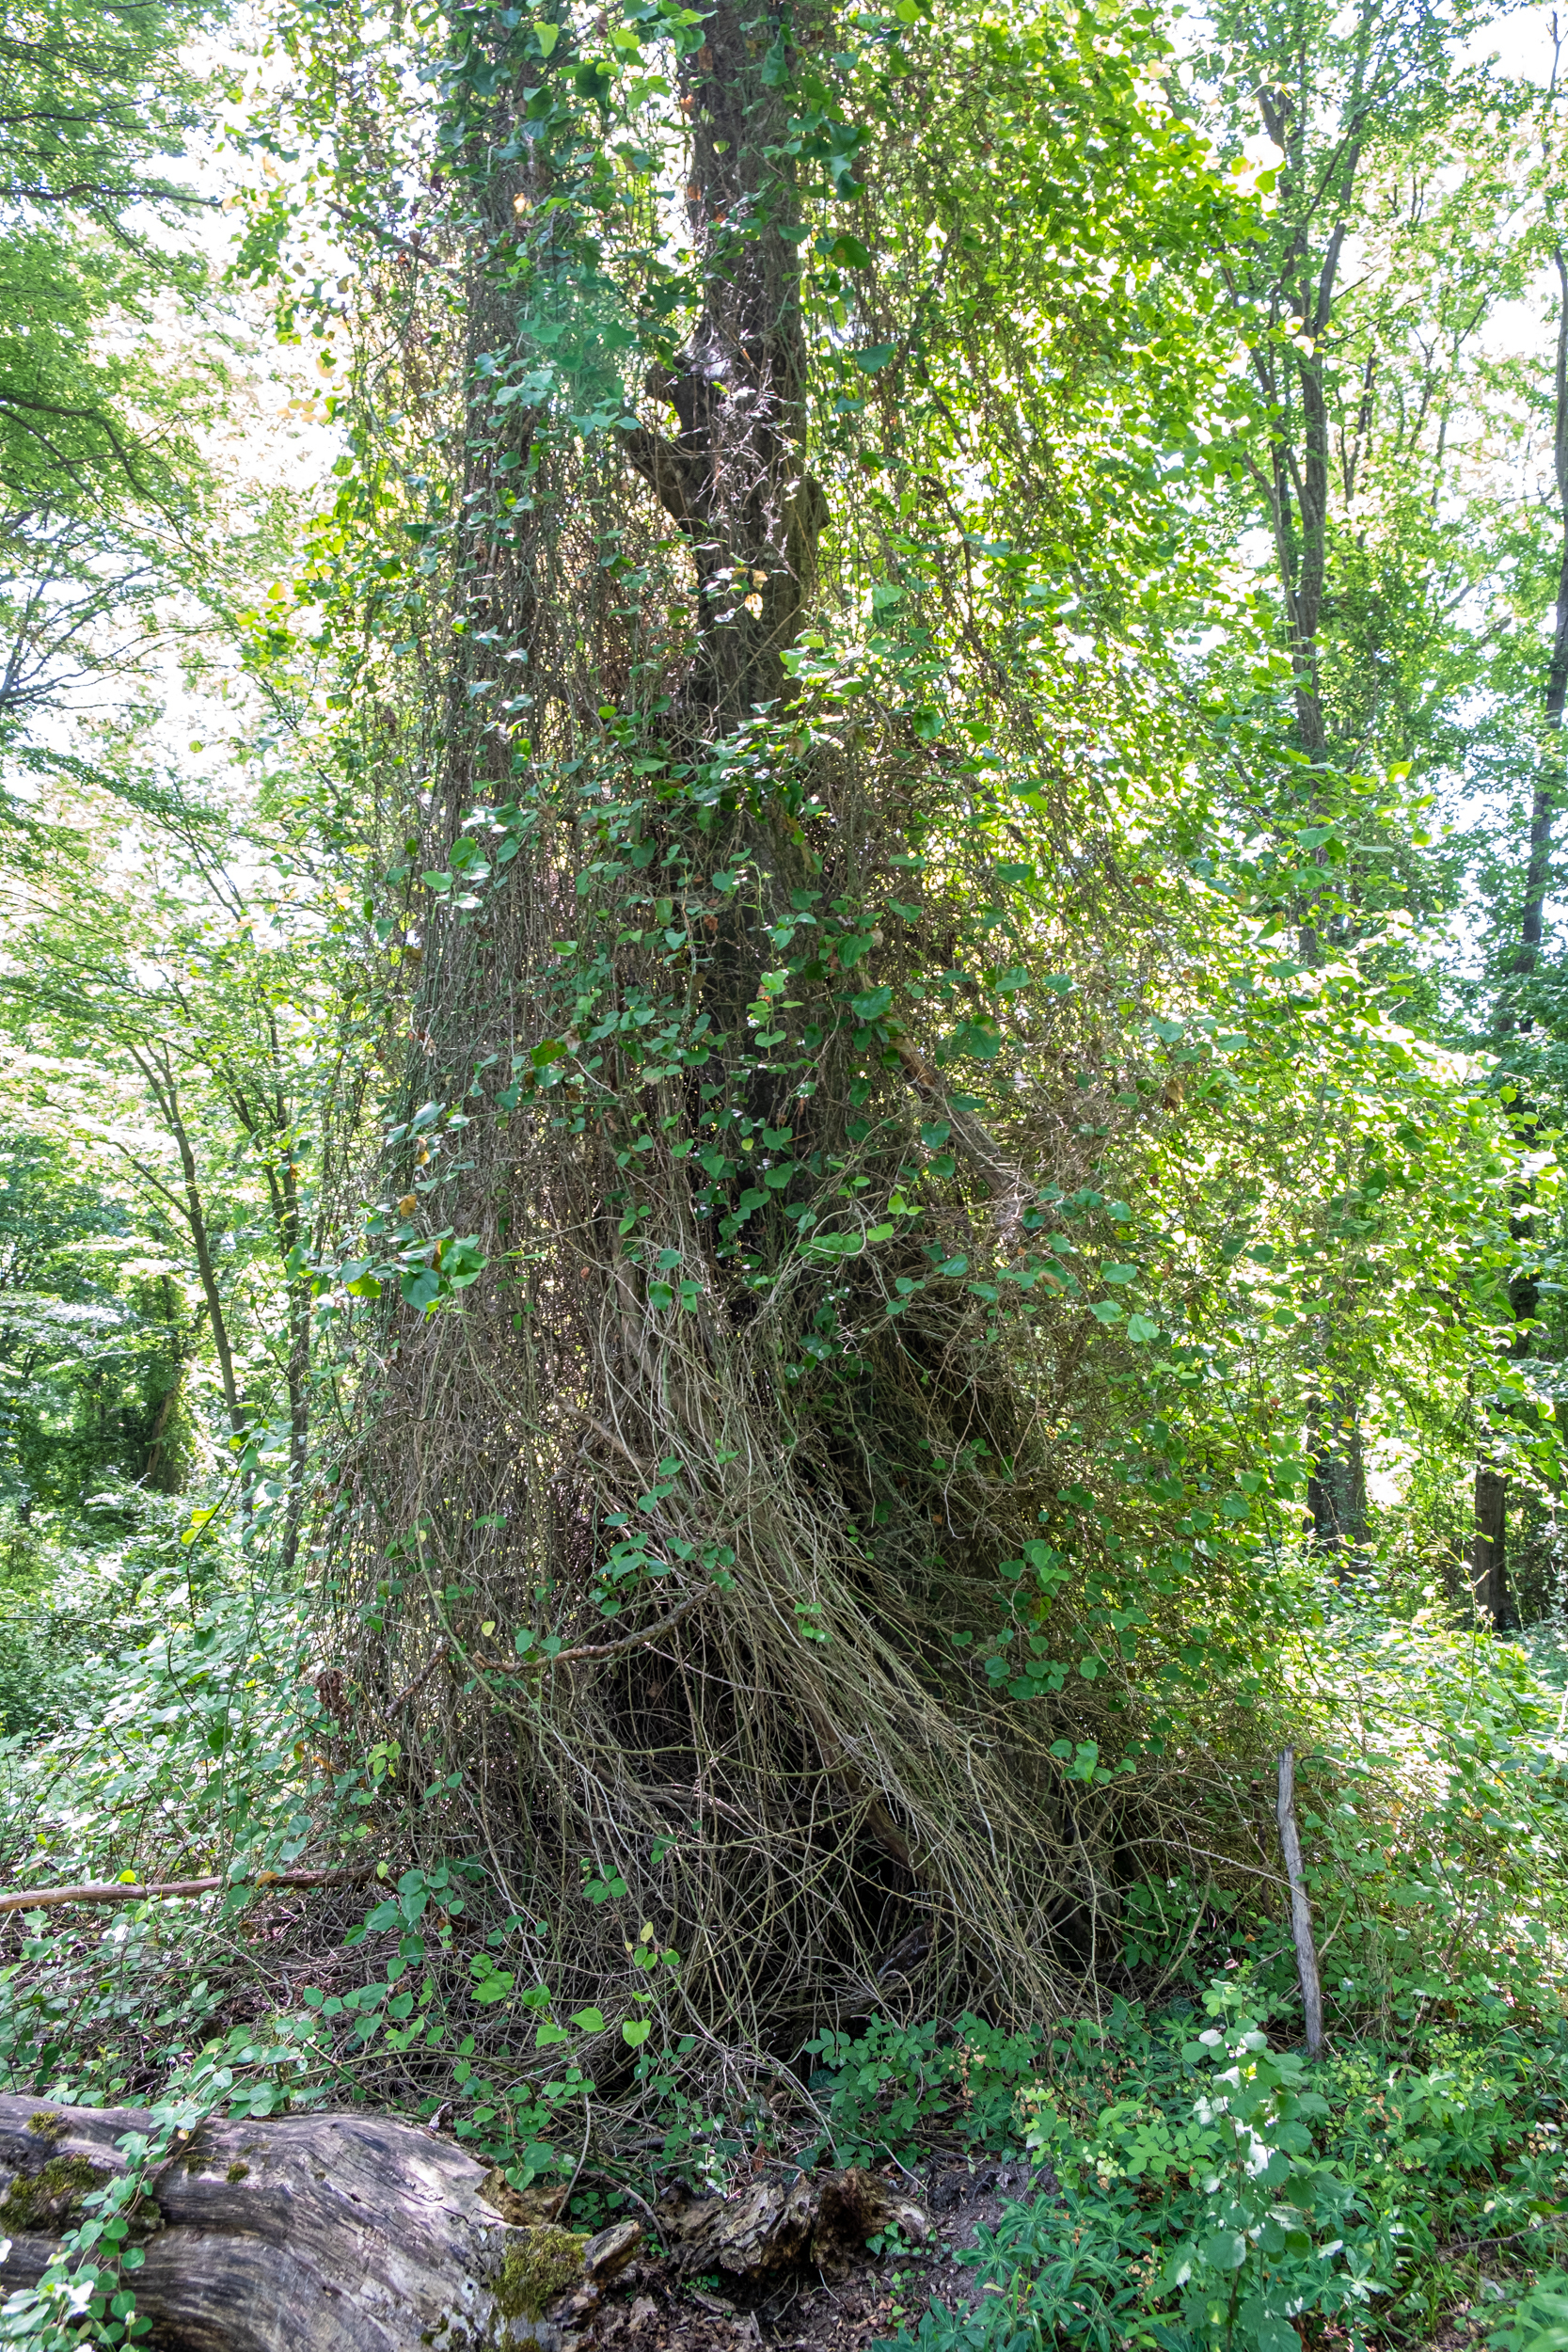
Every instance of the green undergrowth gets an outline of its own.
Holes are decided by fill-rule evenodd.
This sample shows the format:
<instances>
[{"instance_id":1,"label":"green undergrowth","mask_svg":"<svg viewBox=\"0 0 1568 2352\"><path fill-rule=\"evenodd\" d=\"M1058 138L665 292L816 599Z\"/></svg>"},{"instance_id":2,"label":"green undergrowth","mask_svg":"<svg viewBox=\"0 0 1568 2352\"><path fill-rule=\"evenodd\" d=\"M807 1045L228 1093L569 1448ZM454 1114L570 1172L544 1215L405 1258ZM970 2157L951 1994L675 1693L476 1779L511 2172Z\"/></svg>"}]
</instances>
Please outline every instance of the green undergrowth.
<instances>
[{"instance_id":1,"label":"green undergrowth","mask_svg":"<svg viewBox=\"0 0 1568 2352\"><path fill-rule=\"evenodd\" d=\"M1402 2045L1350 2042L1310 2066L1242 1970L1158 2018L1118 2004L1102 2023L1080 2023L1040 2053L1044 2065L1011 2083L1013 2129L1038 2169L1032 2192L1009 2202L968 2255L974 2284L967 2308L935 2304L896 2344L935 2352L1026 2352L1051 2345L1209 2352L1214 2347L1298 2352L1301 2343L1423 2344L1458 2303L1537 2293L1565 2254L1563 2130L1568 2091L1568 2032L1560 2020L1510 2021L1503 2001L1424 2027ZM975 2137L998 2137L1001 2082L973 2120ZM983 2052L1006 2074L1010 2054Z\"/></svg>"},{"instance_id":2,"label":"green undergrowth","mask_svg":"<svg viewBox=\"0 0 1568 2352\"><path fill-rule=\"evenodd\" d=\"M1459 2315L1477 2344L1494 2328L1501 2352L1568 2352L1568 2301L1560 2308L1568 2058L1562 1961L1568 1833L1559 1694L1537 1679L1522 1648L1454 1631L1434 1608L1396 1616L1327 1598L1287 1661L1305 1725L1297 1801L1323 1974L1328 2042L1321 2062L1307 2063L1295 1956L1278 1899L1227 1877L1134 1881L1121 1895L1124 1994L1052 2033L1007 2034L974 2014L942 2023L880 2017L857 2033L817 2036L811 2087L827 2118L820 2146L841 2161L923 2164L1027 2153L1037 2179L967 2254L974 2284L955 2311L935 2303L895 2341L924 2352L1034 2352L1047 2346L1182 2352L1298 2352L1299 2345L1425 2344ZM1253 1787L1256 1820L1275 1792Z\"/></svg>"},{"instance_id":3,"label":"green undergrowth","mask_svg":"<svg viewBox=\"0 0 1568 2352\"><path fill-rule=\"evenodd\" d=\"M1323 1964L1329 2055L1305 2066L1294 1958L1279 1899L1268 1725L1231 1772L1228 1820L1204 1816L1212 1867L1122 1884L1112 1969L1077 2021L1022 2032L978 2014L908 2013L812 2034L789 2073L711 2065L681 2012L680 1923L641 1920L621 1880L584 1858L579 1899L624 1916L625 1975L566 1996L553 1917L514 1915L473 1851L404 1867L407 1815L456 1820L453 1784L410 1789L395 1740L356 1740L318 1696L294 1602L168 1536L125 1569L111 1561L48 1719L0 1742L0 1817L11 1884L211 1872L224 1883L198 1900L24 1913L0 1950L0 2088L53 2099L261 2117L332 2104L432 2118L514 2182L577 2178L575 2219L592 2222L677 2178L723 2190L767 2162L927 2165L1027 2154L1039 2170L976 2249L970 2306L929 2310L900 2341L930 2352L1132 2346L1162 2352L1429 2343L1441 2318L1467 2302L1517 2337L1498 2352L1547 2352L1556 2266L1563 2262L1559 2182L1568 2058L1560 1994L1568 1881L1561 1702L1518 1647L1455 1629L1436 1604L1373 1609L1360 1594L1305 1589L1270 1702L1298 1744L1297 1805ZM132 2341L125 2260L93 2237L58 2274L61 2296L92 2268L98 2342ZM257 1889L261 1871L362 1859L380 1872L282 1907ZM15 2311L9 2341L33 2342L57 2300Z\"/></svg>"}]
</instances>

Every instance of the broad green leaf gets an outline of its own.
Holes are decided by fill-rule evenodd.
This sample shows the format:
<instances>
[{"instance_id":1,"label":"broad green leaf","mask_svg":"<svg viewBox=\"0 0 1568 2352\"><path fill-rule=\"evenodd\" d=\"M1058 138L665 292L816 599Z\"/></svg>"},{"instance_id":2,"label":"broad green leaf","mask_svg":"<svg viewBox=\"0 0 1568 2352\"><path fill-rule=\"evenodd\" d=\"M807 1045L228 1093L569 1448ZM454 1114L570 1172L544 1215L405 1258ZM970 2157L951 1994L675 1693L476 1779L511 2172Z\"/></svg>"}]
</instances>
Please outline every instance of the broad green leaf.
<instances>
[{"instance_id":1,"label":"broad green leaf","mask_svg":"<svg viewBox=\"0 0 1568 2352\"><path fill-rule=\"evenodd\" d=\"M404 1271L400 1280L401 1293L405 1303L420 1310L428 1310L440 1295L440 1276L429 1266Z\"/></svg>"}]
</instances>

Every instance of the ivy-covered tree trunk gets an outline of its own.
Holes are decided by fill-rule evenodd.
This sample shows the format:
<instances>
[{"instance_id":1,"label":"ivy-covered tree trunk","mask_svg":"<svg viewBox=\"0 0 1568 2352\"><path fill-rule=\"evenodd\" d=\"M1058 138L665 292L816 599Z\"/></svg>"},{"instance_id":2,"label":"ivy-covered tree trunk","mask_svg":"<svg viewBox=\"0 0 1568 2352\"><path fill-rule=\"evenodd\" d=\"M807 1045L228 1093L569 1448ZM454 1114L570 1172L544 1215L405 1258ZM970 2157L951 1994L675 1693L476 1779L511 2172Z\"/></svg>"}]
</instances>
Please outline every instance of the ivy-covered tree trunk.
<instances>
[{"instance_id":1,"label":"ivy-covered tree trunk","mask_svg":"<svg viewBox=\"0 0 1568 2352\"><path fill-rule=\"evenodd\" d=\"M824 494L806 469L806 364L799 261L800 213L788 150L797 21L790 11L749 8L725 0L704 16L702 46L681 59L681 104L691 119L691 178L685 193L702 290L701 316L672 364L651 367L646 389L677 421L673 433L640 426L626 434L627 453L680 531L690 555L695 583L696 659L681 702L686 722L698 741L727 737L762 710L777 708L788 687L784 657L795 646L816 570L817 541L828 516Z\"/></svg>"},{"instance_id":2,"label":"ivy-covered tree trunk","mask_svg":"<svg viewBox=\"0 0 1568 2352\"><path fill-rule=\"evenodd\" d=\"M358 1704L398 1735L417 1784L463 1789L423 1817L426 1835L481 1844L508 1913L548 1924L516 1961L547 2018L587 2001L609 2021L587 2062L614 2068L623 2004L653 1994L758 2066L776 2037L867 2008L889 1969L1039 2012L1101 1946L1127 1802L1094 1757L1127 1729L1126 1700L1089 1672L1019 1683L1039 1704L1013 1712L999 1661L1059 1581L1040 1524L1063 1478L1001 1338L998 1266L1047 1301L1072 1279L1028 1254L1049 1211L895 996L902 980L934 970L938 1010L962 977L942 977L974 901L961 846L974 789L863 687L842 707L792 677L831 514L808 452L800 174L809 167L852 202L858 132L832 117L795 45L830 28L722 1L699 18L648 18L677 54L689 247L674 280L654 224L613 288L607 255L618 165L594 113L599 69L565 30L469 8L448 87L445 144L461 195L470 391L452 561L456 654L419 863L428 887L404 1122L376 1238L426 1253L404 1297L441 1311L390 1329L353 1483L368 1512L340 1581ZM1070 1191L1098 1146L1082 1088L1049 1173ZM621 1900L682 1959L678 1985L627 1948ZM918 847L943 793L957 850L944 877ZM1083 1343L1052 1340L1045 1385L1078 1378ZM641 350L632 399L610 361Z\"/></svg>"}]
</instances>

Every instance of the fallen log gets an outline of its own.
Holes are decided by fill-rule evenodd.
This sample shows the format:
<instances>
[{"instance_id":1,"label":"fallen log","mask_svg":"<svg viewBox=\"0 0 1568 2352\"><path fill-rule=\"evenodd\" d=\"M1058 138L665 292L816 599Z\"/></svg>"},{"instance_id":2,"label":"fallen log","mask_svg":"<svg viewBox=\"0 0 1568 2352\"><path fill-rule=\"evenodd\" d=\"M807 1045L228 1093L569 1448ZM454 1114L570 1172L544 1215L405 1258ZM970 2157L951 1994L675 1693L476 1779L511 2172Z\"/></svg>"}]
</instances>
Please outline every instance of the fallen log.
<instances>
[{"instance_id":1,"label":"fallen log","mask_svg":"<svg viewBox=\"0 0 1568 2352\"><path fill-rule=\"evenodd\" d=\"M499 2172L429 2132L382 2117L337 2113L200 2124L150 2172L131 2222L142 2265L124 2275L159 2352L575 2352L606 2287L640 2252L643 2232L631 2220L590 2235L566 2229L552 2217L564 2194L516 2196ZM909 2243L925 2237L926 2216L872 2174L851 2169L753 2183L729 2197L673 2195L658 2209L676 2277L712 2270L752 2280L793 2266L838 2276L869 2237L896 2229ZM10 2241L0 2265L0 2296L38 2282L64 2233L84 2218L87 2199L128 2169L119 2140L154 2128L146 2110L67 2108L38 2099L0 2095L0 2230Z\"/></svg>"},{"instance_id":2,"label":"fallen log","mask_svg":"<svg viewBox=\"0 0 1568 2352\"><path fill-rule=\"evenodd\" d=\"M132 2223L144 2261L124 2279L164 2352L567 2352L605 2282L638 2251L641 2228L625 2221L593 2237L515 2217L524 2209L497 2174L458 2148L407 2124L362 2114L321 2114L272 2121L210 2122L192 2133L150 2176ZM0 2096L0 2229L11 2241L0 2269L0 2294L38 2283L63 2233L83 2218L85 2200L128 2168L117 2140L153 2128L147 2111L62 2108L33 2098Z\"/></svg>"},{"instance_id":3,"label":"fallen log","mask_svg":"<svg viewBox=\"0 0 1568 2352\"><path fill-rule=\"evenodd\" d=\"M680 2277L718 2271L752 2280L767 2273L803 2267L833 2280L845 2276L870 2239L896 2233L907 2246L922 2246L929 2233L929 2219L918 2205L863 2169L839 2172L796 2173L793 2178L758 2181L726 2198L715 2195L688 2199L678 2194L665 2199L657 2215L672 2242L672 2266Z\"/></svg>"}]
</instances>

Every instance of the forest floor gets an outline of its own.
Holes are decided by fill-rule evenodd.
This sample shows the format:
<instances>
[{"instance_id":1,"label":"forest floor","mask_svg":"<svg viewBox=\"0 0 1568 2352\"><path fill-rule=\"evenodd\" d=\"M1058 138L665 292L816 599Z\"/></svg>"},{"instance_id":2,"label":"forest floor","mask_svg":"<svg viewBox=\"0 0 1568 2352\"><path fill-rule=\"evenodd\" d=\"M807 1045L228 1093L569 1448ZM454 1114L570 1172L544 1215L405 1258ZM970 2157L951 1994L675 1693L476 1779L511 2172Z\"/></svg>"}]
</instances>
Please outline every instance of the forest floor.
<instances>
[{"instance_id":1,"label":"forest floor","mask_svg":"<svg viewBox=\"0 0 1568 2352\"><path fill-rule=\"evenodd\" d=\"M643 2256L618 2278L590 2322L567 2338L564 2352L869 2352L906 2327L913 2336L927 2309L937 2302L958 2313L975 2300L976 2272L957 2258L976 2246L981 2228L994 2228L1006 2204L1041 2184L1029 2163L1018 2160L933 2167L917 2192L932 2219L932 2238L919 2253L865 2254L838 2277L801 2271L760 2280L684 2279L654 2252ZM1496 2321L1497 2304L1461 2302L1446 2316L1422 2352L1481 2352Z\"/></svg>"},{"instance_id":2,"label":"forest floor","mask_svg":"<svg viewBox=\"0 0 1568 2352\"><path fill-rule=\"evenodd\" d=\"M1006 2201L1022 2194L1034 2176L1029 2163L1016 2159L933 2168L916 2192L931 2217L932 2238L919 2253L867 2254L836 2278L802 2271L758 2280L681 2278L654 2253L642 2257L619 2278L592 2320L574 2339L580 2352L740 2352L741 2347L774 2347L776 2352L866 2352L908 2324L912 2331L928 2304L940 2300L951 2309L974 2300L975 2275L957 2256L976 2244L979 2229L995 2225ZM894 2185L908 2195L908 2181Z\"/></svg>"}]
</instances>

